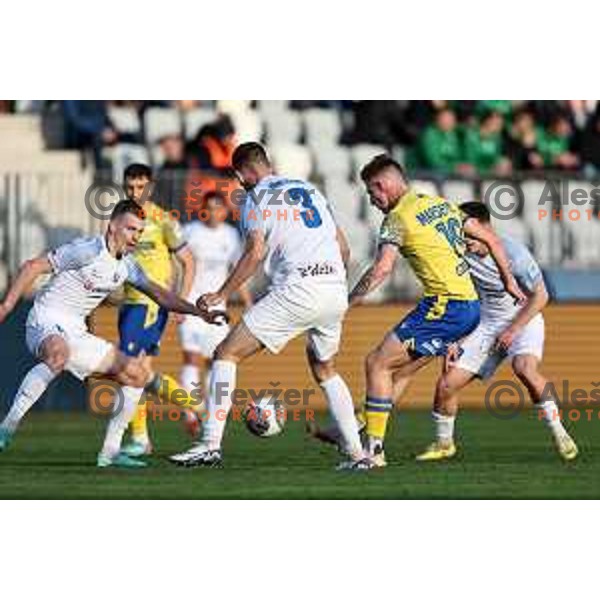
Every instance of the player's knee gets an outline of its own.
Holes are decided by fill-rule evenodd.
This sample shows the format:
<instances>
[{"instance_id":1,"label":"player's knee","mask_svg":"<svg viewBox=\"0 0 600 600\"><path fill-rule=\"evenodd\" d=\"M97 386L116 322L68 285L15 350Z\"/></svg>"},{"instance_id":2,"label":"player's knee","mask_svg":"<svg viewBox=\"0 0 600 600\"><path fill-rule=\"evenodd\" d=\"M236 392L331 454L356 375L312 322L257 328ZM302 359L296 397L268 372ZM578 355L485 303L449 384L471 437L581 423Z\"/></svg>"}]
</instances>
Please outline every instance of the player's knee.
<instances>
[{"instance_id":1,"label":"player's knee","mask_svg":"<svg viewBox=\"0 0 600 600\"><path fill-rule=\"evenodd\" d=\"M522 381L527 382L534 378L537 372L537 365L534 358L525 356L516 356L513 361L513 370L516 376Z\"/></svg>"},{"instance_id":2,"label":"player's knee","mask_svg":"<svg viewBox=\"0 0 600 600\"><path fill-rule=\"evenodd\" d=\"M238 358L231 350L228 345L226 340L218 345L213 354L212 360L226 360L232 362L238 362Z\"/></svg>"},{"instance_id":3,"label":"player's knee","mask_svg":"<svg viewBox=\"0 0 600 600\"><path fill-rule=\"evenodd\" d=\"M365 364L367 372L372 373L385 368L385 362L384 358L377 348L369 352L365 360Z\"/></svg>"},{"instance_id":4,"label":"player's knee","mask_svg":"<svg viewBox=\"0 0 600 600\"><path fill-rule=\"evenodd\" d=\"M65 369L68 358L68 353L61 351L57 351L48 354L44 360L45 364L55 373L60 373Z\"/></svg>"},{"instance_id":5,"label":"player's knee","mask_svg":"<svg viewBox=\"0 0 600 600\"><path fill-rule=\"evenodd\" d=\"M334 360L322 361L315 360L315 361L312 365L313 372L316 380L321 383L335 377L337 373Z\"/></svg>"},{"instance_id":6,"label":"player's knee","mask_svg":"<svg viewBox=\"0 0 600 600\"><path fill-rule=\"evenodd\" d=\"M54 373L61 373L65 368L69 358L69 353L66 345L54 344L44 350L41 357L43 361Z\"/></svg>"},{"instance_id":7,"label":"player's knee","mask_svg":"<svg viewBox=\"0 0 600 600\"><path fill-rule=\"evenodd\" d=\"M126 362L118 378L121 383L134 387L144 387L149 379L150 372L146 365L141 361L130 358Z\"/></svg>"}]
</instances>

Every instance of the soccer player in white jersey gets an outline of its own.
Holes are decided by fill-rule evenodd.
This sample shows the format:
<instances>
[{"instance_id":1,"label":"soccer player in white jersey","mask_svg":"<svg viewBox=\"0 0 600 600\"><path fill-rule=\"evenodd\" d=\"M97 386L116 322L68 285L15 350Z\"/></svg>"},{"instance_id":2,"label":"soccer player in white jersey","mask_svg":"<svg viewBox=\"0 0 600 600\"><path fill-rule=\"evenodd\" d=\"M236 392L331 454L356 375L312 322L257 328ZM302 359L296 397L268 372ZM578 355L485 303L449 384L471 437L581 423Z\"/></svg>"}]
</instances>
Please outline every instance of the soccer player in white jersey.
<instances>
[{"instance_id":1,"label":"soccer player in white jersey","mask_svg":"<svg viewBox=\"0 0 600 600\"><path fill-rule=\"evenodd\" d=\"M558 452L566 460L573 460L578 454L577 446L562 424L555 400L546 393L548 381L539 371L544 342L544 321L541 311L547 304L548 296L540 268L525 246L507 237L502 237L502 242L510 262L513 275L528 297L523 305L515 305L513 298L505 291L496 266L484 244L467 237L467 252L465 256L481 300L481 318L479 326L457 346L451 349L446 359L446 370L437 383L432 417L436 428L436 441L416 459L424 461L449 458L455 454L454 425L458 409L458 393L476 378L487 379L493 374L506 357L511 359L513 371L527 389L533 403L551 432ZM489 211L483 203L469 202L460 206L467 218L476 219L483 226L491 228Z\"/></svg>"},{"instance_id":2,"label":"soccer player in white jersey","mask_svg":"<svg viewBox=\"0 0 600 600\"><path fill-rule=\"evenodd\" d=\"M106 297L127 281L141 290L167 310L201 316L212 321L222 318L224 313L210 315L168 290L149 281L136 263L127 255L135 249L144 228L138 205L130 200L123 200L115 206L105 235L79 239L55 249L46 255L26 262L21 269L0 305L0 323L6 318L23 295L41 275L52 275L49 281L37 294L26 324L26 342L29 349L40 361L27 373L18 390L8 414L0 426L0 452L7 448L22 419L56 377L65 369L82 380L94 373L108 375L121 384L119 401L107 428L104 444L98 458L98 466L143 467L145 463L120 452L123 434L138 404L149 375L142 356L129 358L110 343L88 332L85 320Z\"/></svg>"},{"instance_id":3,"label":"soccer player in white jersey","mask_svg":"<svg viewBox=\"0 0 600 600\"><path fill-rule=\"evenodd\" d=\"M188 300L192 303L203 294L220 288L240 256L242 248L239 232L232 226L224 221L227 213L223 196L215 191L206 194L202 213L207 218L186 224L183 228L183 235L195 261L196 269ZM178 329L179 337L183 352L183 364L179 380L188 393L202 385L205 394L208 389L212 356L217 347L225 338L230 330L228 326L208 323L202 319L189 315L184 317ZM251 297L246 287L239 289L241 299L245 307L250 307ZM195 411L188 411L187 418L197 424L198 420ZM227 306L223 303L216 308L225 310Z\"/></svg>"},{"instance_id":4,"label":"soccer player in white jersey","mask_svg":"<svg viewBox=\"0 0 600 600\"><path fill-rule=\"evenodd\" d=\"M339 427L350 460L340 467L352 469L371 468L361 445L350 390L335 369L335 358L339 346L343 319L347 310L347 285L345 263L348 256L348 248L343 234L336 225L327 200L307 182L275 175L266 152L259 143L241 144L233 153L233 167L248 193L242 213L242 223L246 239L244 252L232 273L218 290L204 295L198 300L201 308L220 306L251 277L263 260L270 283L268 293L245 313L242 320L228 335L215 351L207 408L208 413L201 441L186 452L170 457L174 463L190 466L221 464L221 444L236 382L237 364L265 348L277 355L291 339L303 334L307 335L307 356L313 374L323 391L334 420Z\"/></svg>"}]
</instances>

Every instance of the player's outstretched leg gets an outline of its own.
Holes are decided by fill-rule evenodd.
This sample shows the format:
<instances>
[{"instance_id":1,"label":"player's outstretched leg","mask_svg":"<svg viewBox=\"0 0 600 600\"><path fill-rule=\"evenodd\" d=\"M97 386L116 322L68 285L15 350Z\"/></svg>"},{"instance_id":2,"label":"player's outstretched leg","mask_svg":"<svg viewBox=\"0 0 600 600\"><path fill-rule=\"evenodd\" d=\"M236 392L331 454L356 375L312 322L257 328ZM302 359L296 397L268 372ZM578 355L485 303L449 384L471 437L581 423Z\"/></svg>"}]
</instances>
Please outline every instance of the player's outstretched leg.
<instances>
[{"instance_id":1,"label":"player's outstretched leg","mask_svg":"<svg viewBox=\"0 0 600 600\"><path fill-rule=\"evenodd\" d=\"M454 428L456 416L458 412L458 393L473 380L474 374L459 368L452 368L447 372L441 375L436 385L432 418L435 430L435 441L423 452L416 457L416 461L434 461L452 458L456 453L456 448L454 440Z\"/></svg>"},{"instance_id":2,"label":"player's outstretched leg","mask_svg":"<svg viewBox=\"0 0 600 600\"><path fill-rule=\"evenodd\" d=\"M514 356L512 364L514 372L527 389L536 409L540 412L543 420L551 432L555 446L560 456L567 461L574 460L578 454L578 449L576 443L566 430L561 420L559 410L554 398L547 394L548 387L548 381L539 371L539 361L537 357L531 354L523 354Z\"/></svg>"},{"instance_id":3,"label":"player's outstretched leg","mask_svg":"<svg viewBox=\"0 0 600 600\"><path fill-rule=\"evenodd\" d=\"M366 368L367 390L365 405L367 443L367 451L376 466L381 467L386 466L384 447L384 441L389 415L393 407L394 387L394 377L398 376L406 387L411 375L430 361L430 356L412 357L408 351L405 343L398 339L395 333L391 331L379 346L368 354L365 364Z\"/></svg>"},{"instance_id":4,"label":"player's outstretched leg","mask_svg":"<svg viewBox=\"0 0 600 600\"><path fill-rule=\"evenodd\" d=\"M58 335L49 335L41 345L39 354L42 361L30 370L22 381L7 415L0 426L0 452L7 449L21 421L34 404L38 401L52 381L64 368L70 355L65 339Z\"/></svg>"},{"instance_id":5,"label":"player's outstretched leg","mask_svg":"<svg viewBox=\"0 0 600 600\"><path fill-rule=\"evenodd\" d=\"M147 463L135 459L122 451L121 447L123 436L134 414L144 390L144 384L148 378L148 373L144 364L144 355L136 358L126 356L120 352L115 352L108 360L111 365L102 370L116 379L121 385L115 405L114 412L108 424L102 449L98 456L97 465L102 468L111 466L129 468L136 468L145 467Z\"/></svg>"},{"instance_id":6,"label":"player's outstretched leg","mask_svg":"<svg viewBox=\"0 0 600 600\"><path fill-rule=\"evenodd\" d=\"M220 466L222 462L221 446L227 418L232 406L232 394L236 387L237 366L240 362L259 351L263 348L263 344L253 335L244 322L242 321L230 332L226 338L216 349L213 362L210 387L206 402L207 416L204 425L201 440L187 451L171 456L170 460L174 463L185 467L206 466Z\"/></svg>"},{"instance_id":7,"label":"player's outstretched leg","mask_svg":"<svg viewBox=\"0 0 600 600\"><path fill-rule=\"evenodd\" d=\"M334 358L320 359L312 347L307 346L307 356L314 378L321 388L326 398L331 415L335 424L335 428L339 433L339 445L343 452L349 457L350 461L345 461L337 467L341 470L361 470L371 468L371 462L366 456L361 442L357 420L355 414L351 393L342 377L336 371Z\"/></svg>"}]
</instances>

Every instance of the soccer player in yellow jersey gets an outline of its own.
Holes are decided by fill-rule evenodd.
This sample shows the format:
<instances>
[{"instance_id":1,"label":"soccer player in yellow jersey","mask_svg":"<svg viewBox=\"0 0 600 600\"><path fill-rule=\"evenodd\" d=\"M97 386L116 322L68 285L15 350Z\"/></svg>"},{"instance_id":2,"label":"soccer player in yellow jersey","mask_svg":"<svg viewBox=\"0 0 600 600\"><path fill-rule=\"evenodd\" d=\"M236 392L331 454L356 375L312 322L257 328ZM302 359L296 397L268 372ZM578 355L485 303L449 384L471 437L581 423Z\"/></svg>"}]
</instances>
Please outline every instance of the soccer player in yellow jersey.
<instances>
[{"instance_id":1,"label":"soccer player in yellow jersey","mask_svg":"<svg viewBox=\"0 0 600 600\"><path fill-rule=\"evenodd\" d=\"M389 414L395 397L403 391L413 374L437 356L445 355L449 345L472 332L478 324L480 313L479 300L465 260L463 231L486 244L498 265L506 290L520 302L524 297L511 273L508 261L500 242L490 229L483 228L473 219L464 220L459 208L443 198L420 194L411 189L403 167L388 155L379 155L363 167L361 174L373 205L386 215L382 225L376 259L350 293L350 304L355 305L390 276L399 254L407 260L423 287L424 295L416 307L368 355L365 362L367 391L365 405L367 449L376 466L385 466L383 443Z\"/></svg>"},{"instance_id":2,"label":"soccer player in yellow jersey","mask_svg":"<svg viewBox=\"0 0 600 600\"><path fill-rule=\"evenodd\" d=\"M165 211L152 201L152 189L153 181L151 168L143 164L131 164L124 171L124 184L126 196L138 203L145 216L145 227L133 256L148 278L161 286L170 288L173 281L172 254L182 266L181 297L188 297L194 277L194 260L184 238L180 224ZM158 355L160 341L168 321L168 313L149 298L131 286L126 285L124 302L120 309L119 318L120 350L129 356L137 356L143 351L146 355L147 367L151 374L146 390L157 395L164 402L172 401L174 390L179 390L176 397L178 405L187 408L186 418L197 422L196 417L189 414L192 409L198 410L201 402L199 389L183 397L183 391L175 379L168 375L156 373L152 370L152 356ZM152 448L148 434L146 405L140 402L131 424L131 442L122 449L131 456L139 456L151 453Z\"/></svg>"}]
</instances>

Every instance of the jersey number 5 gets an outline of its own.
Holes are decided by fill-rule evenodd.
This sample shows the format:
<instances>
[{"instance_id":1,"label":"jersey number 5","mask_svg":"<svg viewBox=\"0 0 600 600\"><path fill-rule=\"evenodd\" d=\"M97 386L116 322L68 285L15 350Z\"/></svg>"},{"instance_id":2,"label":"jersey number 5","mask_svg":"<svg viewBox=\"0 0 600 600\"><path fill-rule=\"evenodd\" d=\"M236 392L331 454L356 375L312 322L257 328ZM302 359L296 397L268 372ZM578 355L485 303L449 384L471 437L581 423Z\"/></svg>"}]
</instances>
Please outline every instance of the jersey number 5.
<instances>
[{"instance_id":1,"label":"jersey number 5","mask_svg":"<svg viewBox=\"0 0 600 600\"><path fill-rule=\"evenodd\" d=\"M322 219L318 210L314 205L310 193L305 188L293 188L288 191L289 198L293 201L301 201L301 206L307 210L301 211L300 215L306 227L311 228L319 228L322 224Z\"/></svg>"}]
</instances>

